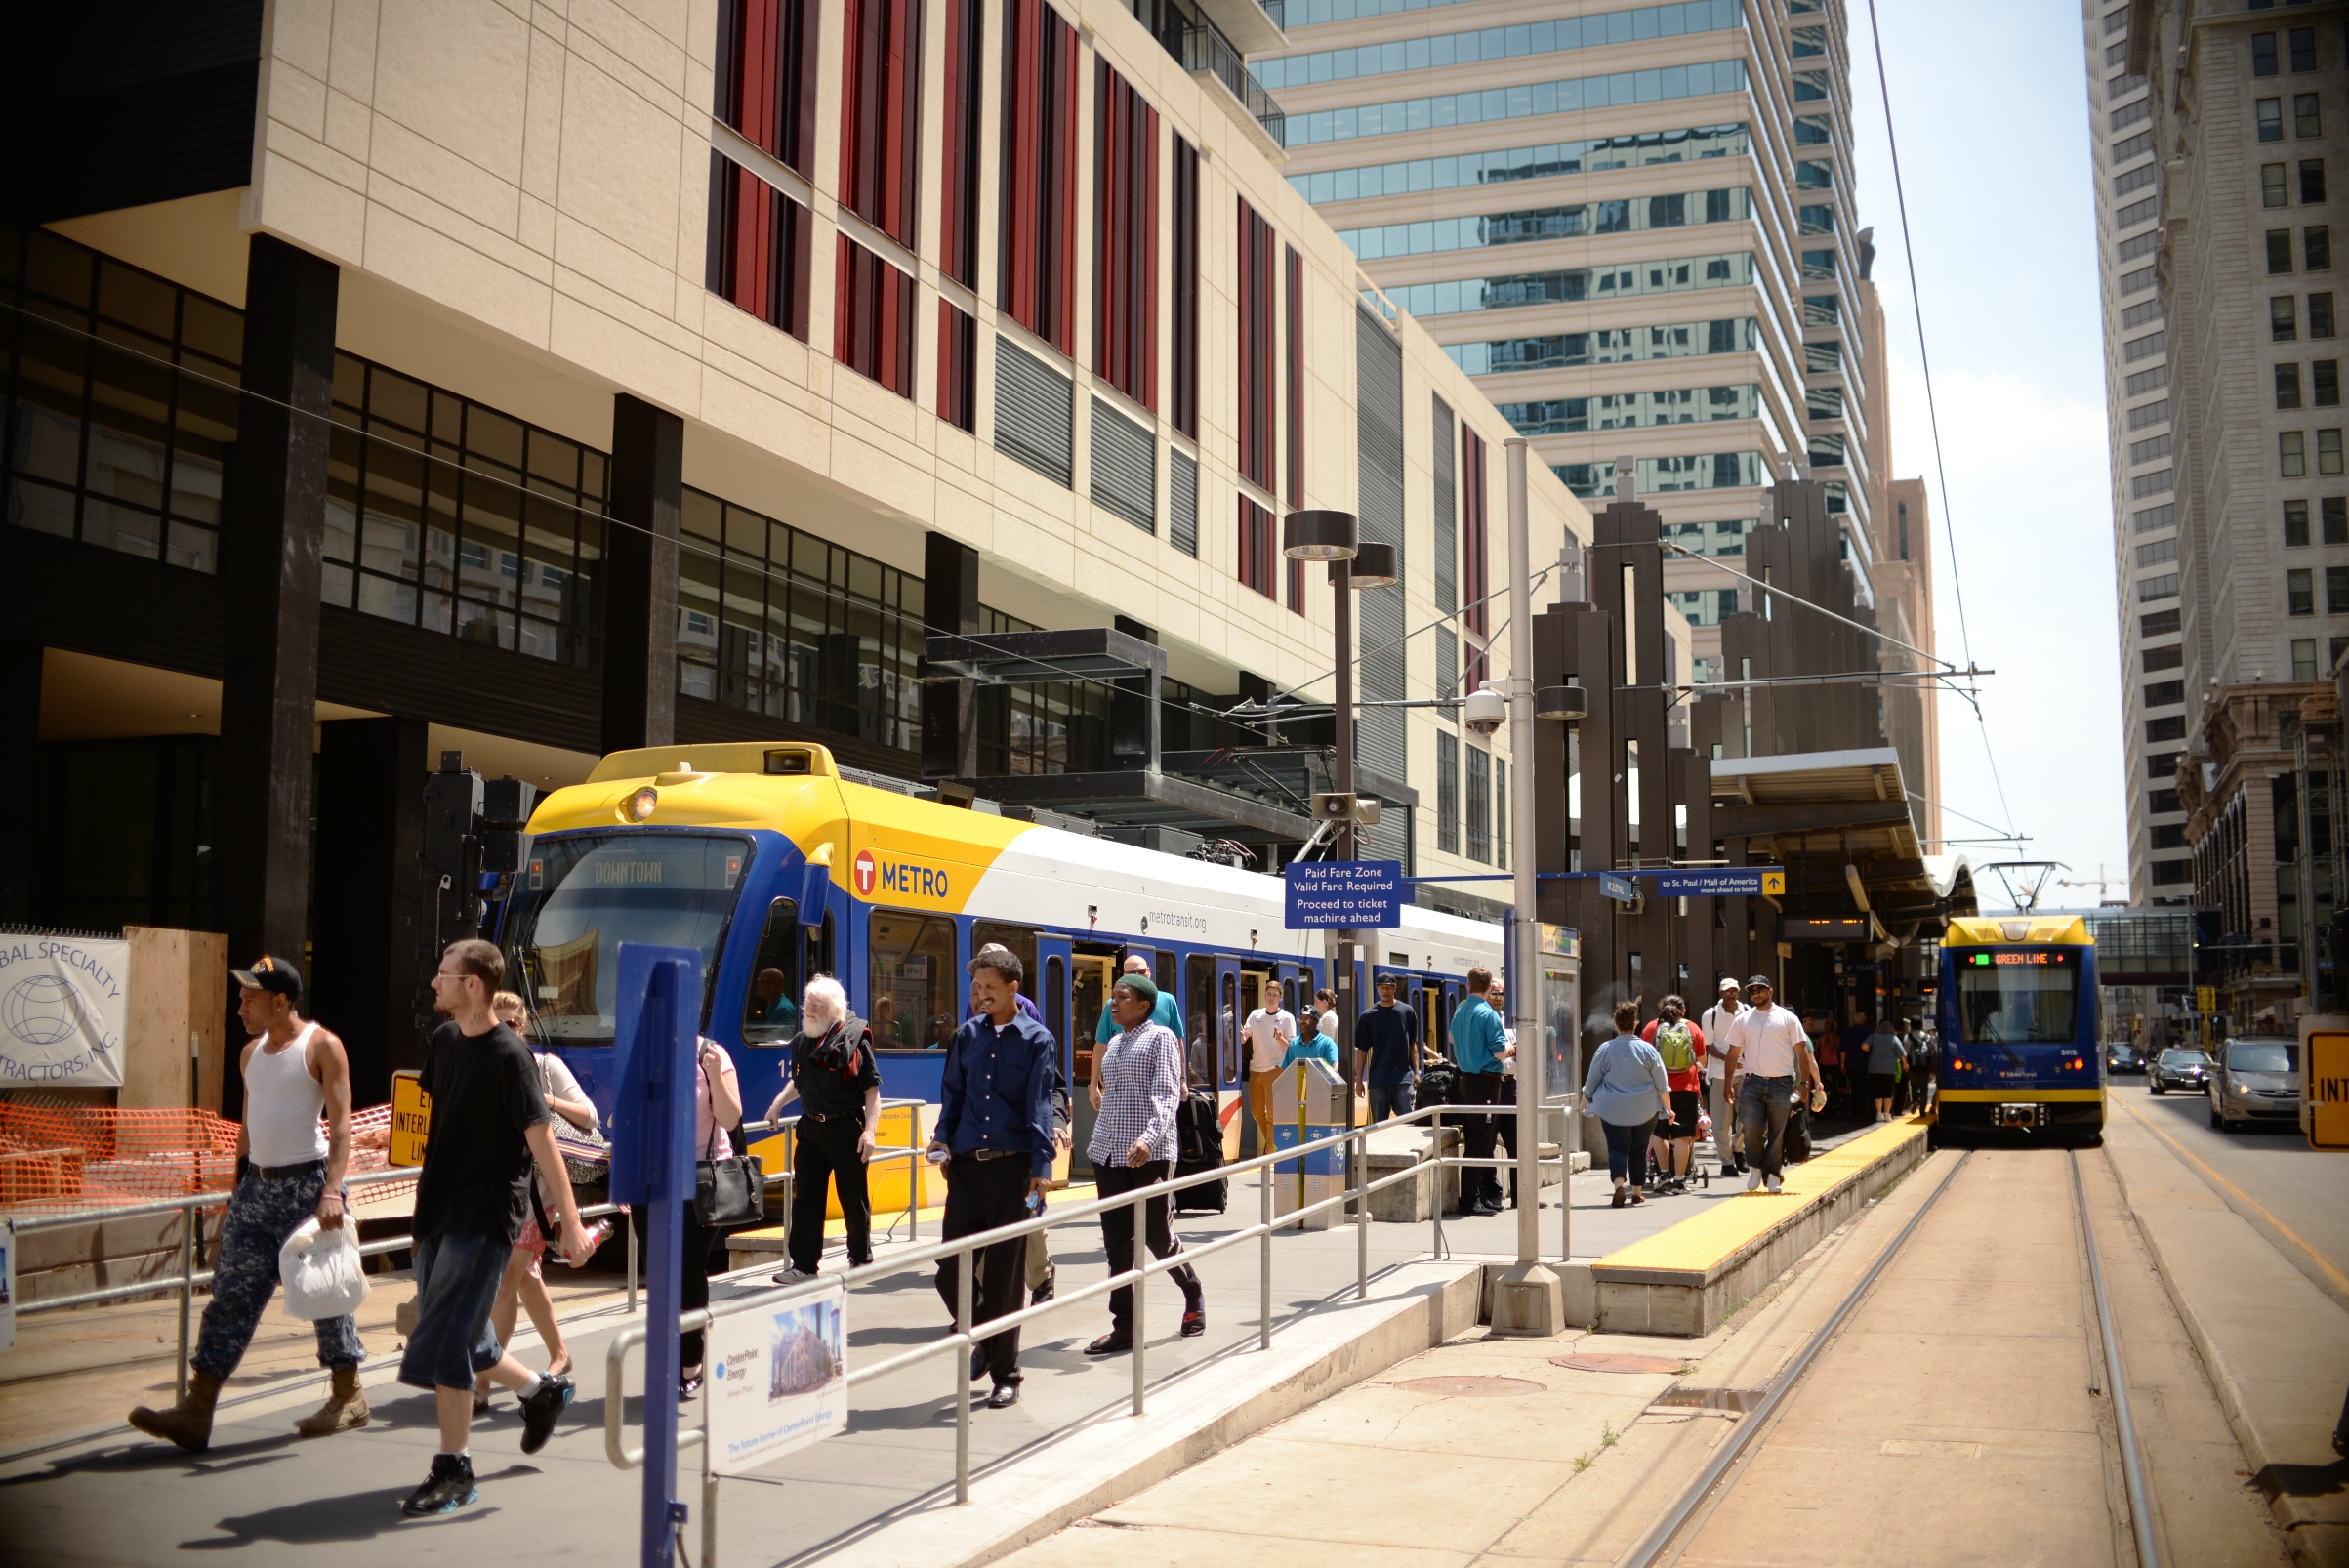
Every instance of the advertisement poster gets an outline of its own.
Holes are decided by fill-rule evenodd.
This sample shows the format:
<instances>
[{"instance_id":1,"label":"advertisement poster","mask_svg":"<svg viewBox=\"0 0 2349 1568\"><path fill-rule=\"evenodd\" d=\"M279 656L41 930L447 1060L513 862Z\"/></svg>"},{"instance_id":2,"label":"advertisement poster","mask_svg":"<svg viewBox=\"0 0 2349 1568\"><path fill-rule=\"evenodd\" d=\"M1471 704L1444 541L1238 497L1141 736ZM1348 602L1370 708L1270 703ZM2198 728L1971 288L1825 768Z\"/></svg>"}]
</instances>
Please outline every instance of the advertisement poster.
<instances>
[{"instance_id":1,"label":"advertisement poster","mask_svg":"<svg viewBox=\"0 0 2349 1568\"><path fill-rule=\"evenodd\" d=\"M117 939L86 939L40 935L0 936L0 1088L121 1087L123 1080L123 1043L126 1030L129 942Z\"/></svg>"},{"instance_id":2,"label":"advertisement poster","mask_svg":"<svg viewBox=\"0 0 2349 1568\"><path fill-rule=\"evenodd\" d=\"M711 1452L718 1474L744 1474L785 1453L845 1429L847 1420L845 1290L838 1284L775 1309L737 1313L718 1319L709 1332L710 1379L706 1385Z\"/></svg>"}]
</instances>

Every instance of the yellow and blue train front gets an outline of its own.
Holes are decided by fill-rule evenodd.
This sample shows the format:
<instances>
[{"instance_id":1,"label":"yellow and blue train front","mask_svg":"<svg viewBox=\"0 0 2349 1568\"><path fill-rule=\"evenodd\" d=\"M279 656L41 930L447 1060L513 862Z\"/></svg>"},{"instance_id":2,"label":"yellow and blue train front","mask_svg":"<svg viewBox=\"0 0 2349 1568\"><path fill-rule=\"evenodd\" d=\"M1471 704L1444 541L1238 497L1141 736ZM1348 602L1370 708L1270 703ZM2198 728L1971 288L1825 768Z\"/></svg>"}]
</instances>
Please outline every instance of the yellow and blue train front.
<instances>
[{"instance_id":1,"label":"yellow and blue train front","mask_svg":"<svg viewBox=\"0 0 2349 1568\"><path fill-rule=\"evenodd\" d=\"M1953 920L1942 946L1938 1003L1940 1045L1934 1118L1946 1132L1986 1131L2095 1134L2105 1125L2104 1058L2098 1043L2098 997L2093 944L2083 919L2028 918Z\"/></svg>"}]
</instances>

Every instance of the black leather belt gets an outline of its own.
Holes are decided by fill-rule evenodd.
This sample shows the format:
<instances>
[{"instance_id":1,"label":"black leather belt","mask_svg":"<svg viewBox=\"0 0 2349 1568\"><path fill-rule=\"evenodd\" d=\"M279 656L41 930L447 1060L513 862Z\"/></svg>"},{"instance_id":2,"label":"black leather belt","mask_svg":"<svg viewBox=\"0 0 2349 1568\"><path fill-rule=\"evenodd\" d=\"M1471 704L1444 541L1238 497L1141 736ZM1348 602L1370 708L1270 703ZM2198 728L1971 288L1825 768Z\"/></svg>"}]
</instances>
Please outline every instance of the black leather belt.
<instances>
[{"instance_id":1,"label":"black leather belt","mask_svg":"<svg viewBox=\"0 0 2349 1568\"><path fill-rule=\"evenodd\" d=\"M302 1163L270 1168L255 1166L249 1168L263 1179L271 1181L294 1180L312 1176L323 1176L325 1162L320 1159Z\"/></svg>"},{"instance_id":2,"label":"black leather belt","mask_svg":"<svg viewBox=\"0 0 2349 1568\"><path fill-rule=\"evenodd\" d=\"M968 1157L981 1162L1009 1158L1027 1158L1026 1151L992 1149L978 1149L971 1152Z\"/></svg>"}]
</instances>

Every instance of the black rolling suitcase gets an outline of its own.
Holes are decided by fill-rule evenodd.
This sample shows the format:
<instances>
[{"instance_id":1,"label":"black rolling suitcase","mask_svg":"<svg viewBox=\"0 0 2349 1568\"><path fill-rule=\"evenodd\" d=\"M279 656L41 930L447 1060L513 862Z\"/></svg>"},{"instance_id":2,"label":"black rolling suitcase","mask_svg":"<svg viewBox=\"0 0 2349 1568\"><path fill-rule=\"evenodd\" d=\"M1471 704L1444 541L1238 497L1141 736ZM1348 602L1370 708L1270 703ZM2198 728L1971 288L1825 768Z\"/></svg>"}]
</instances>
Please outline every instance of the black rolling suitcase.
<instances>
[{"instance_id":1,"label":"black rolling suitcase","mask_svg":"<svg viewBox=\"0 0 2349 1568\"><path fill-rule=\"evenodd\" d=\"M1209 1091L1195 1089L1187 1093L1177 1114L1178 1149L1174 1175L1181 1177L1223 1167L1223 1140L1216 1094ZM1228 1202L1228 1179L1218 1179L1182 1189L1174 1196L1175 1214L1222 1214Z\"/></svg>"}]
</instances>

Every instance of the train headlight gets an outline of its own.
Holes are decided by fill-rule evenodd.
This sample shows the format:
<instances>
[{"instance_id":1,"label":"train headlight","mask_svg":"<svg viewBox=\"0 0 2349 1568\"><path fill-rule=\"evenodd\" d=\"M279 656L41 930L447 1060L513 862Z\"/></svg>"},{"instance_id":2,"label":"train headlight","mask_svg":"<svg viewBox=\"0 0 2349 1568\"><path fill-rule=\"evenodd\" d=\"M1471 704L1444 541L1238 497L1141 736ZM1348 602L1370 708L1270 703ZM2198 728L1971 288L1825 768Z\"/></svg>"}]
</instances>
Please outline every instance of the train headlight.
<instances>
[{"instance_id":1,"label":"train headlight","mask_svg":"<svg viewBox=\"0 0 2349 1568\"><path fill-rule=\"evenodd\" d=\"M658 802L657 792L648 786L638 790L623 803L621 810L622 820L626 822L645 822L654 815Z\"/></svg>"}]
</instances>

